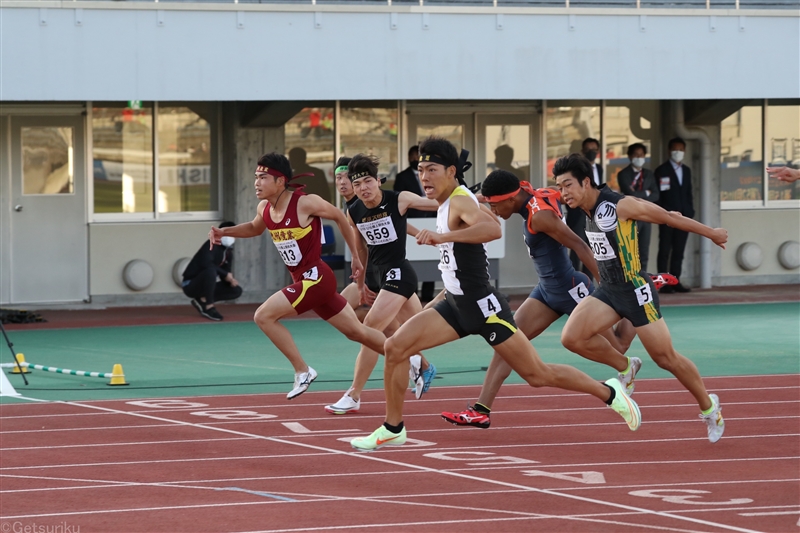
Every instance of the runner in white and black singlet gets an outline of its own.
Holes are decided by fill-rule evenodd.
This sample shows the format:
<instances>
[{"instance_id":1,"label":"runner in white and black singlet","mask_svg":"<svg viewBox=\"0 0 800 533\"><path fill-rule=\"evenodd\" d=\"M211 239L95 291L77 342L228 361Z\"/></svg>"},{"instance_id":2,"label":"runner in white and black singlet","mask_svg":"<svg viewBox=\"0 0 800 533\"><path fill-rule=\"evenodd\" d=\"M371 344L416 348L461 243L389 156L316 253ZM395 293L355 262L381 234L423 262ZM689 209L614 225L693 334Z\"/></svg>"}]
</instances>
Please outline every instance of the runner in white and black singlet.
<instances>
[{"instance_id":1,"label":"runner in white and black singlet","mask_svg":"<svg viewBox=\"0 0 800 533\"><path fill-rule=\"evenodd\" d=\"M371 265L374 278L374 286L380 289L364 320L364 324L379 330L385 330L395 319L402 323L423 309L416 293L417 281L416 274L406 258L406 214L409 208L432 211L438 206L435 202L409 192L386 191L380 188L381 181L378 175L378 159L358 153L348 164L348 175L358 199L348 205L348 219L353 227L359 249L351 251L363 261ZM360 395L376 364L379 353L363 345L357 357L352 385L339 401L325 408L330 414L345 414L358 411L360 407ZM428 380L421 377L415 392L419 398L435 375L435 367L421 357L419 363L423 375L427 371ZM365 302L367 297L364 276L357 280Z\"/></svg>"},{"instance_id":2,"label":"runner in white and black singlet","mask_svg":"<svg viewBox=\"0 0 800 533\"><path fill-rule=\"evenodd\" d=\"M696 233L709 239L723 248L729 236L724 228L712 228L684 216L677 212L668 212L656 204L631 196L623 196L603 186L598 189L593 180L590 163L581 154L573 154L558 160L554 166L553 172L565 202L573 209L582 209L587 216L586 233L598 265L601 281L599 288L588 298L584 299L570 316L562 332L562 344L570 350L581 355L591 354L605 356L616 351L611 345L596 334L606 329L623 317L631 321L643 346L657 365L675 375L684 387L692 393L699 405L702 419L707 423L708 439L715 443L725 431L718 397L714 394L709 395L694 363L674 349L669 331L660 313L658 295L649 276L641 270L638 252L636 221L668 225L679 230Z\"/></svg>"},{"instance_id":3,"label":"runner in white and black singlet","mask_svg":"<svg viewBox=\"0 0 800 533\"><path fill-rule=\"evenodd\" d=\"M615 377L604 384L569 366L544 364L524 334L517 330L506 299L493 289L489 281L488 262L485 243L501 238L502 232L499 221L480 207L476 197L464 186L463 171L469 168L465 157L460 158L456 149L449 141L439 138L428 138L420 144L420 179L427 197L436 200L439 205L436 232L421 230L416 237L419 244L438 245L440 252L440 268L446 292L445 299L426 309L404 324L385 344L384 386L386 397L386 416L384 424L368 436L352 439L351 444L356 450L369 451L388 445L402 445L408 439L403 420L403 401L409 357L421 350L441 345L472 334L480 334L511 367L533 387L552 386L591 394L609 405L625 419L631 430L638 429L640 421L638 406L626 393L622 384Z\"/></svg>"}]
</instances>

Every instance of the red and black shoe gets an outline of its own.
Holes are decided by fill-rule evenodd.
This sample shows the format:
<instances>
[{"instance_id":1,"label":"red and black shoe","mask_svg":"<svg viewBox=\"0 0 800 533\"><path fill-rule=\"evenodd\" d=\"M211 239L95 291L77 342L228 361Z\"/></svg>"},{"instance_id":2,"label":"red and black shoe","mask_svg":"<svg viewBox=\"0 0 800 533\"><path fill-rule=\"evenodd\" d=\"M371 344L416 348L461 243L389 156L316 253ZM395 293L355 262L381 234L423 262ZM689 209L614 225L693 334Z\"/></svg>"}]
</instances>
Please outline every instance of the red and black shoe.
<instances>
[{"instance_id":1,"label":"red and black shoe","mask_svg":"<svg viewBox=\"0 0 800 533\"><path fill-rule=\"evenodd\" d=\"M660 290L663 286L673 286L679 284L679 280L674 276L668 273L659 273L661 274L651 275L651 278L655 286L656 290Z\"/></svg>"},{"instance_id":2,"label":"red and black shoe","mask_svg":"<svg viewBox=\"0 0 800 533\"><path fill-rule=\"evenodd\" d=\"M481 413L475 410L473 406L468 406L466 410L458 413L444 412L441 415L443 419L455 425L463 426L467 426L467 425L486 429L490 427L490 416L487 414Z\"/></svg>"}]
</instances>

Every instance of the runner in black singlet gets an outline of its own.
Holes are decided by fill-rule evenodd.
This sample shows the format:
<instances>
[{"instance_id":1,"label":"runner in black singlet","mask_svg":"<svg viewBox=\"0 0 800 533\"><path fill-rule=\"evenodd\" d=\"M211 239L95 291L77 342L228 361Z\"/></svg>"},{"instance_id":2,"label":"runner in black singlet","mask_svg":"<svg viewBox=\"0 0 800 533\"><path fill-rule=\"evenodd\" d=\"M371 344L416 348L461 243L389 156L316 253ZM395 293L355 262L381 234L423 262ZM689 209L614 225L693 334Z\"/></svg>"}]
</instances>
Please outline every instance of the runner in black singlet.
<instances>
[{"instance_id":1,"label":"runner in black singlet","mask_svg":"<svg viewBox=\"0 0 800 533\"><path fill-rule=\"evenodd\" d=\"M426 196L438 202L437 233L422 229L417 236L417 243L438 245L440 253L440 269L446 290L445 299L416 315L387 340L384 377L386 400L386 416L384 424L368 436L352 439L351 444L356 450L369 451L388 445L402 445L408 439L403 420L403 401L409 357L421 350L441 345L471 334L480 334L511 367L532 386L552 386L591 394L609 405L625 419L631 430L639 429L640 414L635 402L627 395L621 383L615 377L604 384L569 366L544 364L524 334L517 330L506 299L493 288L489 281L488 262L485 243L502 237L501 227L496 217L481 209L476 198L463 184L463 170L469 168L449 141L439 138L428 138L420 144L420 177Z\"/></svg>"},{"instance_id":2,"label":"runner in black singlet","mask_svg":"<svg viewBox=\"0 0 800 533\"><path fill-rule=\"evenodd\" d=\"M708 437L711 442L717 442L724 432L724 423L717 394L709 395L694 363L676 351L666 325L660 314L658 294L649 275L641 271L638 252L636 221L668 225L677 229L702 235L723 248L729 236L724 228L712 228L674 212L668 212L654 203L613 192L604 185L598 189L593 181L590 164L581 154L573 154L557 160L553 172L564 199L571 209L583 209L587 216L586 234L598 265L601 282L600 287L588 298L579 304L568 320L562 332L562 344L576 354L612 354L615 350L606 340L595 334L608 328L622 317L629 319L636 328L637 334L645 349L658 366L672 373L695 398L699 405L702 419L706 422Z\"/></svg>"}]
</instances>

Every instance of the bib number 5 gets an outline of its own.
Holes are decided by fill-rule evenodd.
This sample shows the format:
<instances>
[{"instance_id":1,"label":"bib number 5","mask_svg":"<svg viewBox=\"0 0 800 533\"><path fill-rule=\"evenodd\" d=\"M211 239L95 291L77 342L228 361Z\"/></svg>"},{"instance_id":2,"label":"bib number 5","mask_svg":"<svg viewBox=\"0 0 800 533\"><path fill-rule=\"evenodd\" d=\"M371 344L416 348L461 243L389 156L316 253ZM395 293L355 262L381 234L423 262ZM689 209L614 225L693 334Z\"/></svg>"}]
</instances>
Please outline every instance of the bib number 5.
<instances>
[{"instance_id":1,"label":"bib number 5","mask_svg":"<svg viewBox=\"0 0 800 533\"><path fill-rule=\"evenodd\" d=\"M653 300L651 289L649 284L648 284L638 288L634 290L636 294L638 303L641 307L645 305Z\"/></svg>"}]
</instances>

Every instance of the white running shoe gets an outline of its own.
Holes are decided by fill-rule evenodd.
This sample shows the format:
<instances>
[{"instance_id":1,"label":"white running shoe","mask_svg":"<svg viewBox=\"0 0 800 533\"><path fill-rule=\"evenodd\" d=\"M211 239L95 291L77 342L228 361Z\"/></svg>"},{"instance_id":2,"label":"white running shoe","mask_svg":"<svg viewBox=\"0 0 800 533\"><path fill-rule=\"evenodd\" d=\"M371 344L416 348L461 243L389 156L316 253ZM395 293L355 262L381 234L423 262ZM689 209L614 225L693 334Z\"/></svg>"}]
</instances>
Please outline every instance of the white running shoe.
<instances>
[{"instance_id":1,"label":"white running shoe","mask_svg":"<svg viewBox=\"0 0 800 533\"><path fill-rule=\"evenodd\" d=\"M642 365L642 360L636 357L631 357L629 360L629 367L627 373L619 372L618 375L618 379L626 389L626 393L630 396L633 394L635 387L635 382L634 384L635 377Z\"/></svg>"},{"instance_id":2,"label":"white running shoe","mask_svg":"<svg viewBox=\"0 0 800 533\"><path fill-rule=\"evenodd\" d=\"M625 393L625 389L619 380L612 378L604 383L615 390L615 397L609 407L622 416L628 425L631 431L635 431L639 428L641 421L641 414L637 403Z\"/></svg>"},{"instance_id":3,"label":"white running shoe","mask_svg":"<svg viewBox=\"0 0 800 533\"><path fill-rule=\"evenodd\" d=\"M421 354L411 356L410 360L409 377L413 385L413 388L416 399L420 399L423 393L424 386L425 384L423 374L421 368Z\"/></svg>"},{"instance_id":4,"label":"white running shoe","mask_svg":"<svg viewBox=\"0 0 800 533\"><path fill-rule=\"evenodd\" d=\"M341 399L334 404L329 405L325 407L325 411L329 413L329 414L340 415L358 412L360 408L360 400L354 400L350 395L352 388L350 388L343 396Z\"/></svg>"},{"instance_id":5,"label":"white running shoe","mask_svg":"<svg viewBox=\"0 0 800 533\"><path fill-rule=\"evenodd\" d=\"M305 392L313 381L317 378L318 374L314 369L309 366L307 372L295 373L294 387L287 395L287 399L293 399Z\"/></svg>"},{"instance_id":6,"label":"white running shoe","mask_svg":"<svg viewBox=\"0 0 800 533\"><path fill-rule=\"evenodd\" d=\"M708 438L711 443L717 442L722 436L724 432L725 426L724 420L722 416L721 409L718 396L715 394L709 394L713 406L712 412L707 415L700 414L700 418L707 422Z\"/></svg>"}]
</instances>

